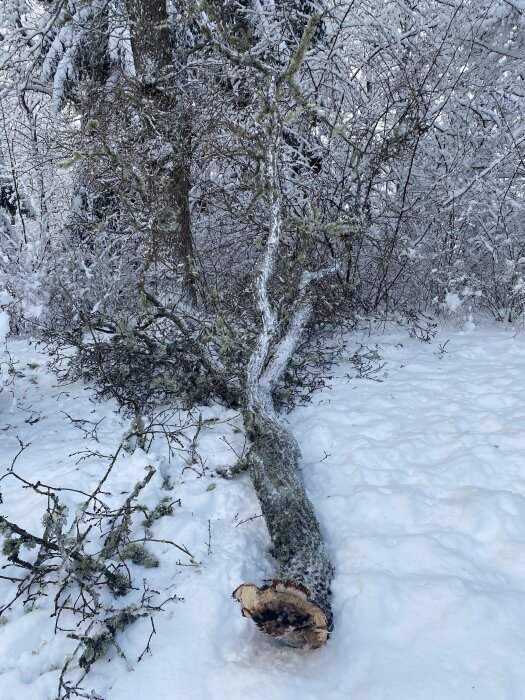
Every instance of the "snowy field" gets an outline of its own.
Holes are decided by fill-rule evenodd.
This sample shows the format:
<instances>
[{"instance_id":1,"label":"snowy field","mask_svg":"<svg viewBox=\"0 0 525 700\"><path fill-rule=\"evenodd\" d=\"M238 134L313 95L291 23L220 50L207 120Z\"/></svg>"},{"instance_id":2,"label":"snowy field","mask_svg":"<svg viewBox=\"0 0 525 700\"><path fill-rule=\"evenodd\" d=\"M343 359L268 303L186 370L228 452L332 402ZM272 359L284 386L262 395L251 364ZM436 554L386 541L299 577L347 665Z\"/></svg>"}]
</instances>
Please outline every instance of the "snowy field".
<instances>
[{"instance_id":1,"label":"snowy field","mask_svg":"<svg viewBox=\"0 0 525 700\"><path fill-rule=\"evenodd\" d=\"M325 648L313 652L281 648L241 617L230 592L243 581L258 581L271 575L267 535L247 476L229 481L214 476L213 469L233 463L243 444L238 418L217 408L204 408L196 448L203 462L191 463L185 442L169 461L163 440L148 454L123 455L106 488L122 500L151 464L157 470L143 498L152 507L167 495L176 503L173 513L154 522L154 537L186 546L197 565L168 543L153 543L161 564L157 569L132 568L139 586L145 577L163 599L175 595L185 600L168 603L156 617L150 651L138 662L151 630L150 620L142 619L124 631L118 641L126 659L113 652L96 663L82 685L107 700L476 700L525 700L525 335L491 324L469 331L443 327L431 344L423 344L398 331L360 339L386 363L373 380L355 379L355 367L345 361L336 369L332 386L317 393L309 405L296 409L288 418L302 448L305 483L320 519L336 570L333 592L335 629ZM115 449L129 424L108 403L94 403L91 390L77 384L60 388L36 349L18 341L10 346L18 368L15 409L0 414L1 473L7 470L22 441L30 444L17 461L17 472L31 480L88 490L95 486L107 465L103 459L70 456L90 447L107 452ZM52 600L42 597L30 612L17 605L0 620L0 700L45 700L55 698L60 666L76 642L53 632ZM39 533L44 499L8 477L0 483L2 514ZM97 445L79 431L78 419L99 423ZM0 580L0 605L12 594L13 584ZM74 507L76 494L63 493L64 501Z\"/></svg>"}]
</instances>

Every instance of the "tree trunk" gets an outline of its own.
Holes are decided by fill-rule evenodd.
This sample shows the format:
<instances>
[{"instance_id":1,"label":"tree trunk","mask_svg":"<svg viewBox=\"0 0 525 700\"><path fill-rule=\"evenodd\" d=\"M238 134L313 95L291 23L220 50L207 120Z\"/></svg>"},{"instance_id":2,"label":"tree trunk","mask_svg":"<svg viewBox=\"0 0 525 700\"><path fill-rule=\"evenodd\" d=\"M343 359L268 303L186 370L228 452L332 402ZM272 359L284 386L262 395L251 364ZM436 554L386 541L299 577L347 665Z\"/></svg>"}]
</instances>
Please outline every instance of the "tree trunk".
<instances>
[{"instance_id":1,"label":"tree trunk","mask_svg":"<svg viewBox=\"0 0 525 700\"><path fill-rule=\"evenodd\" d=\"M192 226L190 200L191 179L192 141L191 114L189 108L184 106L179 110L180 116L179 133L176 140L177 149L176 154L178 159L171 178L170 189L170 197L175 204L178 217L178 229L175 237L174 254L175 259L182 265L184 282L188 300L195 305L197 299L196 282L195 276Z\"/></svg>"},{"instance_id":2,"label":"tree trunk","mask_svg":"<svg viewBox=\"0 0 525 700\"><path fill-rule=\"evenodd\" d=\"M299 465L300 451L295 438L282 424L269 404L270 396L266 396L264 401L252 400L244 415L252 443L250 455L250 473L272 541L272 553L277 565L276 574L272 582L261 587L245 582L232 593L240 603L243 615L252 619L263 632L291 646L317 648L325 642L332 627L332 613L330 601L330 586L334 571L327 554L315 513L302 484Z\"/></svg>"},{"instance_id":3,"label":"tree trunk","mask_svg":"<svg viewBox=\"0 0 525 700\"><path fill-rule=\"evenodd\" d=\"M292 646L317 648L325 642L332 627L332 614L330 602L330 585L333 575L333 567L328 557L315 514L301 481L299 464L300 450L293 436L283 425L274 408L272 393L284 372L309 320L313 308L308 298L308 285L314 276L304 270L296 295L296 305L285 332L279 340L279 316L270 299L269 284L277 266L283 229L283 205L277 157L281 132L276 78L272 75L267 81L262 130L267 145L264 163L264 182L269 211L269 229L259 271L255 281L256 301L260 314L261 324L246 371L244 418L248 436L252 442L250 465L251 476L272 541L272 552L277 564L276 576L272 582L261 587L251 583L242 584L232 594L240 602L243 615L252 619L262 631Z\"/></svg>"},{"instance_id":4,"label":"tree trunk","mask_svg":"<svg viewBox=\"0 0 525 700\"><path fill-rule=\"evenodd\" d=\"M137 76L143 83L155 85L163 71L172 65L172 50L169 29L169 19L165 0L127 0L127 8L131 24L131 42L134 62Z\"/></svg>"},{"instance_id":5,"label":"tree trunk","mask_svg":"<svg viewBox=\"0 0 525 700\"><path fill-rule=\"evenodd\" d=\"M169 17L166 0L127 0L127 8L131 24L131 44L137 77L142 85L148 100L152 100L157 105L157 120L152 129L152 133L163 132L167 143L172 144L174 151L174 164L165 181L163 194L167 205L166 210L175 212L176 218L175 231L170 224L166 230L163 224L154 232L153 249L158 259L166 261L166 257L182 271L183 284L188 300L194 304L196 300L193 242L191 224L190 198L191 182L191 112L184 98L183 72L175 69ZM152 194L160 206L159 192L156 188ZM177 85L169 73L179 73Z\"/></svg>"}]
</instances>

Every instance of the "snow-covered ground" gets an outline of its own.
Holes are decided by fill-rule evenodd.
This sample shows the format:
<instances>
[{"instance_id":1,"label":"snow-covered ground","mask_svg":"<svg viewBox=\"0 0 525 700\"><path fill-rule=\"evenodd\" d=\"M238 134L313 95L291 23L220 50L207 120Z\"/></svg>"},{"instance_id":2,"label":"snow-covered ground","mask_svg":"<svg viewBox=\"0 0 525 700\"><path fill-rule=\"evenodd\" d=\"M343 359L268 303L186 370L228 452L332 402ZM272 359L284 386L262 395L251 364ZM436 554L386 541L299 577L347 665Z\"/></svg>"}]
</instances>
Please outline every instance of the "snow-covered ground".
<instances>
[{"instance_id":1,"label":"snow-covered ground","mask_svg":"<svg viewBox=\"0 0 525 700\"><path fill-rule=\"evenodd\" d=\"M7 312L0 308L0 412L11 408L12 402L12 396L7 387L9 383L9 377L6 352L6 338L9 332L9 320ZM0 304L2 303L5 293L0 292Z\"/></svg>"},{"instance_id":2,"label":"snow-covered ground","mask_svg":"<svg viewBox=\"0 0 525 700\"><path fill-rule=\"evenodd\" d=\"M188 454L181 450L169 462L162 441L151 454L124 455L107 488L115 494L128 493L150 463L158 469L143 499L153 506L166 494L180 501L172 516L155 521L154 537L186 545L199 565L189 567L181 552L164 543L152 544L162 563L158 569L132 569L140 585L143 577L166 598L175 594L185 601L170 603L156 617L151 652L138 662L151 628L148 619L136 621L119 639L126 661L113 652L95 665L83 684L108 700L394 700L525 700L525 336L499 326L486 325L467 332L443 327L432 344L422 344L397 331L360 340L387 362L374 381L352 378L356 369L345 361L335 369L332 387L317 393L309 405L296 409L288 418L302 448L305 484L317 510L337 572L333 587L335 629L325 648L314 651L286 649L263 637L251 622L242 618L230 594L240 582L271 577L267 536L249 480L244 476L230 482L213 476L213 469L233 462L243 443L237 416L214 407L205 409L196 448L205 462L187 467ZM99 451L115 449L128 425L109 404L94 403L91 391L78 384L60 388L35 349L17 341L10 346L19 368L14 412L0 414L1 472L5 471L19 448L17 437L32 444L21 456L16 469L30 479L90 490L101 476L107 463L93 457L77 464L72 454L89 445L66 415L99 422ZM15 606L0 624L0 700L48 700L56 694L60 664L76 644L62 635L54 637L50 600L42 599L30 613ZM1 482L2 512L29 529L41 530L42 498L8 478ZM0 605L13 587L0 580Z\"/></svg>"}]
</instances>

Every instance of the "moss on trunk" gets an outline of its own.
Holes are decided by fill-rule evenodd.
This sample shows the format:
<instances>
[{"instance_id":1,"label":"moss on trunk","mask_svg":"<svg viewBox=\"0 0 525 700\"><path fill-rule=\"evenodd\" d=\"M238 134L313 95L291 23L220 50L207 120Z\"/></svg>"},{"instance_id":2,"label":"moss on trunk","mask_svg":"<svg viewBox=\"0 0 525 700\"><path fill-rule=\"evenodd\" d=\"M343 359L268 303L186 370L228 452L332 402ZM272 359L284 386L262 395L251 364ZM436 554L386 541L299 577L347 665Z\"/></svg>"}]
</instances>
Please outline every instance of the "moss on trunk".
<instances>
[{"instance_id":1,"label":"moss on trunk","mask_svg":"<svg viewBox=\"0 0 525 700\"><path fill-rule=\"evenodd\" d=\"M316 516L302 483L299 464L300 450L294 437L276 418L261 411L252 412L246 417L253 446L250 453L250 473L272 541L272 554L278 566L273 582L260 588L250 583L242 584L234 593L234 597L240 602L243 614L253 619L262 631L290 645L300 647L307 645L316 648L325 642L332 627L333 618L330 600L330 587L334 570L327 553Z\"/></svg>"}]
</instances>

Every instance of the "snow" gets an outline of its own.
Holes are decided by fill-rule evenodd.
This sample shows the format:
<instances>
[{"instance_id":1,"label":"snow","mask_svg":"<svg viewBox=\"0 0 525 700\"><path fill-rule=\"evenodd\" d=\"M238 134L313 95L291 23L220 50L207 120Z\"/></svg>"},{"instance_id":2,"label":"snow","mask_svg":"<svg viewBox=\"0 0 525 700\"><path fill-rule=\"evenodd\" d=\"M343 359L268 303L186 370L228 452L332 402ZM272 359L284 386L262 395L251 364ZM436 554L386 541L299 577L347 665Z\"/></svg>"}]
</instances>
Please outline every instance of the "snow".
<instances>
[{"instance_id":1,"label":"snow","mask_svg":"<svg viewBox=\"0 0 525 700\"><path fill-rule=\"evenodd\" d=\"M228 481L213 476L214 468L232 463L244 445L238 416L217 407L205 407L197 447L204 462L187 469L182 450L169 462L162 442L148 455L140 451L124 457L110 489L129 492L147 463L158 467L144 500L153 504L166 494L182 500L173 515L155 522L155 536L185 544L200 564L196 567L177 565L181 554L162 544L154 551L163 561L157 570L134 568L139 583L145 575L155 589L185 598L156 615L152 652L137 663L150 631L149 622L141 619L120 636L127 664L113 652L95 665L83 684L108 700L166 700L177 697L193 700L347 700L525 700L525 479L523 468L525 405L525 337L501 326L478 324L470 333L445 325L431 344L421 343L396 330L355 340L377 350L384 367L372 380L354 378L355 368L346 361L337 366L331 387L317 393L309 405L297 408L288 418L302 449L305 484L315 506L337 571L333 589L335 628L325 648L314 651L281 648L242 617L230 594L239 583L272 576L266 531L259 510L248 477ZM100 449L114 449L128 426L109 403L93 403L91 391L78 384L60 388L42 364L46 360L32 347L17 340L9 349L18 362L15 413L0 415L3 470L18 450L17 436L31 443L18 462L20 471L34 479L91 488L102 473L104 462L91 459L76 465L70 454L88 445L64 414L103 421L99 426ZM54 670L75 645L63 636L53 636L50 601L44 598L31 613L13 609L0 626L0 700L46 700L55 696L59 670ZM3 511L27 527L38 529L41 504L37 496L6 479L2 481ZM11 584L0 580L0 600L5 600ZM161 481L169 476L174 491L164 492Z\"/></svg>"},{"instance_id":2,"label":"snow","mask_svg":"<svg viewBox=\"0 0 525 700\"><path fill-rule=\"evenodd\" d=\"M4 346L6 338L9 332L9 320L7 312L0 310L0 346Z\"/></svg>"},{"instance_id":3,"label":"snow","mask_svg":"<svg viewBox=\"0 0 525 700\"><path fill-rule=\"evenodd\" d=\"M459 296L459 295L454 293L448 292L445 296L445 300L443 305L444 309L447 309L450 313L454 313L462 305L462 301Z\"/></svg>"},{"instance_id":4,"label":"snow","mask_svg":"<svg viewBox=\"0 0 525 700\"><path fill-rule=\"evenodd\" d=\"M8 410L12 407L12 396L10 392L7 388L9 378L6 361L7 360L5 346L7 337L10 329L8 313L0 308L0 412ZM0 293L0 303L2 303L2 299L7 297L7 293Z\"/></svg>"}]
</instances>

